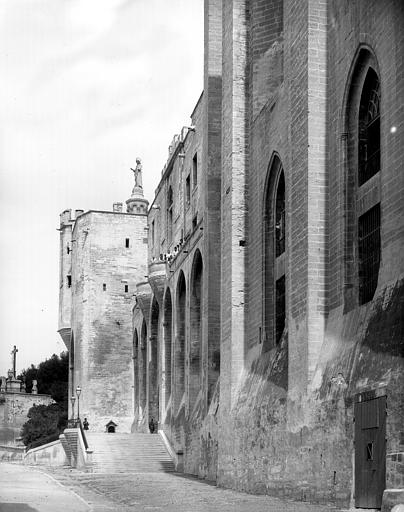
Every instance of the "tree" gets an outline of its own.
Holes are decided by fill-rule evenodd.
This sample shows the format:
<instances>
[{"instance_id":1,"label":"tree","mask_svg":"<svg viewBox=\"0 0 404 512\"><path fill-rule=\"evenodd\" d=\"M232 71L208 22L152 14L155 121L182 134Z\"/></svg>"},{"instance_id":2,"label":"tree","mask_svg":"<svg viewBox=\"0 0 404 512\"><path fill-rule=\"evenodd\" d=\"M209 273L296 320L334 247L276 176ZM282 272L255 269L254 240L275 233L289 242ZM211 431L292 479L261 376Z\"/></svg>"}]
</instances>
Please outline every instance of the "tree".
<instances>
[{"instance_id":1,"label":"tree","mask_svg":"<svg viewBox=\"0 0 404 512\"><path fill-rule=\"evenodd\" d=\"M67 412L61 404L55 403L48 405L35 405L31 407L28 413L28 421L22 426L21 435L25 445L40 444L44 444L52 440L56 440L66 426L67 420Z\"/></svg>"},{"instance_id":2,"label":"tree","mask_svg":"<svg viewBox=\"0 0 404 512\"><path fill-rule=\"evenodd\" d=\"M68 373L69 361L68 352L62 352L59 357L55 353L48 359L38 365L38 367L31 365L28 369L24 369L18 377L20 379L25 381L27 392L31 392L32 388L32 381L37 379L38 387L38 392L42 394L49 394L57 403L66 402L66 408L67 410L68 388Z\"/></svg>"},{"instance_id":3,"label":"tree","mask_svg":"<svg viewBox=\"0 0 404 512\"><path fill-rule=\"evenodd\" d=\"M68 398L68 372L69 358L67 352L62 352L59 357L54 353L51 358L40 363L37 367L33 365L22 371L18 378L25 381L27 392L31 392L32 388L32 380L37 380L38 388L38 392L42 394L49 394L55 402L47 406L44 405L34 406L28 411L28 421L23 425L21 433L22 438L25 445L40 444L44 444L56 439L66 426L67 422Z\"/></svg>"}]
</instances>

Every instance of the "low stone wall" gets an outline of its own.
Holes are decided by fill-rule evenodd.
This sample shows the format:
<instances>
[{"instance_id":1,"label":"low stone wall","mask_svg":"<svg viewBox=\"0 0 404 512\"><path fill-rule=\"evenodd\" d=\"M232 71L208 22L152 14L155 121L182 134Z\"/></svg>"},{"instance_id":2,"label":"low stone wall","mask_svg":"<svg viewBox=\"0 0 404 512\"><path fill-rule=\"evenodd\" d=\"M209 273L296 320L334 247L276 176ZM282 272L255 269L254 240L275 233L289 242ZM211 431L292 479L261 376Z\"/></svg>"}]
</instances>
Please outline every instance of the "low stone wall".
<instances>
[{"instance_id":1,"label":"low stone wall","mask_svg":"<svg viewBox=\"0 0 404 512\"><path fill-rule=\"evenodd\" d=\"M27 452L23 460L24 463L29 464L34 464L52 466L61 466L67 464L67 460L66 455L60 440L55 441L39 447L31 449Z\"/></svg>"},{"instance_id":2,"label":"low stone wall","mask_svg":"<svg viewBox=\"0 0 404 512\"><path fill-rule=\"evenodd\" d=\"M15 445L15 441L21 434L21 428L28 420L27 414L30 408L35 405L48 405L53 402L51 396L42 394L4 392L0 392L0 445Z\"/></svg>"},{"instance_id":3,"label":"low stone wall","mask_svg":"<svg viewBox=\"0 0 404 512\"><path fill-rule=\"evenodd\" d=\"M23 445L22 447L18 446L8 446L0 445L0 461L19 461L23 459L25 452L25 448Z\"/></svg>"}]
</instances>

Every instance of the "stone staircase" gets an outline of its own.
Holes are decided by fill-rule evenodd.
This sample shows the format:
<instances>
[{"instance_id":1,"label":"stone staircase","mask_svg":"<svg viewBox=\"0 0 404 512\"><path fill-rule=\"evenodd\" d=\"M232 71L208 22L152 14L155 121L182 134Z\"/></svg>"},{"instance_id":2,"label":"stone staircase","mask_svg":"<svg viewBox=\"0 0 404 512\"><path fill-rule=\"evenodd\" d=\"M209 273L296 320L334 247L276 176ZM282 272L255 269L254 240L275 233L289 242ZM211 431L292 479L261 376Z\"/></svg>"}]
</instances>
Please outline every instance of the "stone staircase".
<instances>
[{"instance_id":1,"label":"stone staircase","mask_svg":"<svg viewBox=\"0 0 404 512\"><path fill-rule=\"evenodd\" d=\"M93 452L92 457L92 473L141 473L164 472L171 472L175 471L174 464L159 434L144 434L136 433L132 434L112 433L96 433L87 431L86 436L89 447Z\"/></svg>"}]
</instances>

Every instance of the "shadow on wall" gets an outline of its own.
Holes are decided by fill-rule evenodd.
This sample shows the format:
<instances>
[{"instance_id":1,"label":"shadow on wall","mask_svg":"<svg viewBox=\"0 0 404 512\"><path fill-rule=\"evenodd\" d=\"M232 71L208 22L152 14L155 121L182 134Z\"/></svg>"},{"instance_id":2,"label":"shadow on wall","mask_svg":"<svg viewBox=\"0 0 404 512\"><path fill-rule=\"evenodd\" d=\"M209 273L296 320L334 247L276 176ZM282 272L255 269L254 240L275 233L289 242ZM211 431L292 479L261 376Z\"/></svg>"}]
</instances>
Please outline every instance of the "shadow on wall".
<instances>
[{"instance_id":1,"label":"shadow on wall","mask_svg":"<svg viewBox=\"0 0 404 512\"><path fill-rule=\"evenodd\" d=\"M360 382L367 387L389 381L404 370L404 281L400 280L380 291L373 301L363 306L367 310L363 319L356 309L344 315L342 319L337 318L336 335L327 339L323 351L323 358L325 362L324 372L320 389L320 398L325 398L332 393L332 383L337 373L343 375L347 383L346 394L350 396L355 393Z\"/></svg>"}]
</instances>

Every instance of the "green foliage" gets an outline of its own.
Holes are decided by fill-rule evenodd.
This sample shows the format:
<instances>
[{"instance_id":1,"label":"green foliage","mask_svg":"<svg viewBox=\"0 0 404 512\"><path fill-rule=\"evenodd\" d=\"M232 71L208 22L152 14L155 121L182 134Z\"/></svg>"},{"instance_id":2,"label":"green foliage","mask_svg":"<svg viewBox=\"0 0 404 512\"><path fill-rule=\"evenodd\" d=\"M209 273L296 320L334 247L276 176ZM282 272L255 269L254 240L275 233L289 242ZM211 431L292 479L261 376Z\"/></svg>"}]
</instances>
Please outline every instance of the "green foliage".
<instances>
[{"instance_id":1,"label":"green foliage","mask_svg":"<svg viewBox=\"0 0 404 512\"><path fill-rule=\"evenodd\" d=\"M28 420L23 426L21 432L21 436L25 445L40 444L39 441L44 443L49 442L50 439L57 439L58 435L63 431L67 423L67 412L62 404L54 403L47 406L43 405L35 405L28 411Z\"/></svg>"},{"instance_id":2,"label":"green foliage","mask_svg":"<svg viewBox=\"0 0 404 512\"><path fill-rule=\"evenodd\" d=\"M47 406L43 405L33 406L28 413L28 420L22 427L21 434L24 444L31 447L34 445L38 446L57 439L59 434L62 433L67 423L68 397L68 377L69 357L67 352L62 352L59 357L54 353L51 358L40 363L37 367L33 365L22 371L18 378L25 381L27 393L32 391L32 380L37 380L39 394L49 394L56 403L51 404Z\"/></svg>"},{"instance_id":3,"label":"green foliage","mask_svg":"<svg viewBox=\"0 0 404 512\"><path fill-rule=\"evenodd\" d=\"M38 387L38 393L51 395L54 400L58 403L65 403L67 410L68 379L69 357L67 352L62 352L59 357L54 353L51 358L40 363L37 367L33 365L27 369L24 369L18 377L20 380L25 380L27 393L32 391L32 381L37 379Z\"/></svg>"}]
</instances>

